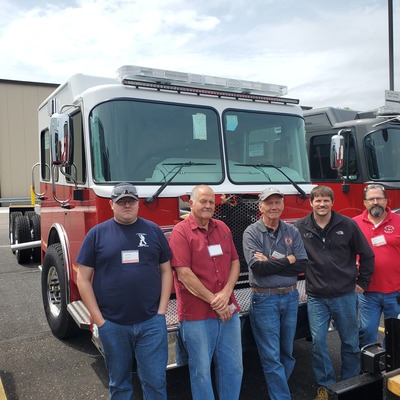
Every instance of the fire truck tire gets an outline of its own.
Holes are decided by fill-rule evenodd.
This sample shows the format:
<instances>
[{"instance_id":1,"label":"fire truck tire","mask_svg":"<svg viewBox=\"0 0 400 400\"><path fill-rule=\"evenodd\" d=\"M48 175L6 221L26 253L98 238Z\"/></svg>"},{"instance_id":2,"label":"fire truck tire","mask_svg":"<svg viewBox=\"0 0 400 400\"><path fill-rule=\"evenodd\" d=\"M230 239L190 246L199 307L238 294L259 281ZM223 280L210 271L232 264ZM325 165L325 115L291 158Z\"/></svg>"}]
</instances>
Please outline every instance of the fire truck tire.
<instances>
[{"instance_id":1,"label":"fire truck tire","mask_svg":"<svg viewBox=\"0 0 400 400\"><path fill-rule=\"evenodd\" d=\"M78 329L77 325L67 310L67 282L64 264L64 258L61 246L58 242L48 247L44 257L41 278L42 297L45 313L50 329L55 336L61 339L67 339L77 333Z\"/></svg>"},{"instance_id":2,"label":"fire truck tire","mask_svg":"<svg viewBox=\"0 0 400 400\"><path fill-rule=\"evenodd\" d=\"M25 211L24 215L27 216L30 220L33 215L37 215L35 211L29 210L27 211Z\"/></svg>"},{"instance_id":3,"label":"fire truck tire","mask_svg":"<svg viewBox=\"0 0 400 400\"><path fill-rule=\"evenodd\" d=\"M10 245L15 244L15 233L14 235L15 229L15 219L18 217L23 215L23 213L19 211L13 211L15 212L11 212L9 218L9 233ZM12 250L13 254L15 254L15 250Z\"/></svg>"},{"instance_id":4,"label":"fire truck tire","mask_svg":"<svg viewBox=\"0 0 400 400\"><path fill-rule=\"evenodd\" d=\"M40 223L40 219L39 215L34 212L33 213L29 212L31 213L28 216L30 223L31 234L31 238L33 241L37 241L41 239ZM40 247L36 247L32 249L32 253L33 261L36 262L40 262L41 255L41 251Z\"/></svg>"},{"instance_id":5,"label":"fire truck tire","mask_svg":"<svg viewBox=\"0 0 400 400\"><path fill-rule=\"evenodd\" d=\"M14 243L16 244L21 243L25 243L31 241L30 223L28 217L24 216L20 216L15 218L14 225ZM15 252L17 260L19 264L24 264L29 263L31 259L32 249L25 249L23 250L16 250Z\"/></svg>"}]
</instances>

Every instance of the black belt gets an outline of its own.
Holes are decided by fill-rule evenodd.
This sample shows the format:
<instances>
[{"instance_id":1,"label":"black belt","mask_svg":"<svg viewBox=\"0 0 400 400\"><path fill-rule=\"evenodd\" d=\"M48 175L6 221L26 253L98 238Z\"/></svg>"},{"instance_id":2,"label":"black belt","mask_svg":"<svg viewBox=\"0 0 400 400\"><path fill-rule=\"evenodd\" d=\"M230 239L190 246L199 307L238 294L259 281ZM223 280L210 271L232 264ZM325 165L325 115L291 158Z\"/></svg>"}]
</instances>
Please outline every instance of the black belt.
<instances>
[{"instance_id":1,"label":"black belt","mask_svg":"<svg viewBox=\"0 0 400 400\"><path fill-rule=\"evenodd\" d=\"M282 295L291 293L296 290L297 287L295 283L294 285L287 287L266 288L262 288L254 287L251 288L253 292L267 294L273 294Z\"/></svg>"}]
</instances>

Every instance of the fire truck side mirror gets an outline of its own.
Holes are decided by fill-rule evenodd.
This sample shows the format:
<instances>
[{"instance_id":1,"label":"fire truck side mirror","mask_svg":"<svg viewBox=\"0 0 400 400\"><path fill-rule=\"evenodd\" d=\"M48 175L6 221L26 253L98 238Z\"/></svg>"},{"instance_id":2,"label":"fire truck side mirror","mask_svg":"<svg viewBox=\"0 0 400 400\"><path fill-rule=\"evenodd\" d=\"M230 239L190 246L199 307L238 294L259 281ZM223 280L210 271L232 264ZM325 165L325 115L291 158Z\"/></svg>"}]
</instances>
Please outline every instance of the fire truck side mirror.
<instances>
[{"instance_id":1,"label":"fire truck side mirror","mask_svg":"<svg viewBox=\"0 0 400 400\"><path fill-rule=\"evenodd\" d=\"M71 131L70 127L71 123L69 115L65 114L60 114L56 113L51 117L50 128L51 147L52 161L53 165L67 167L72 164L72 148L73 144Z\"/></svg>"},{"instance_id":2,"label":"fire truck side mirror","mask_svg":"<svg viewBox=\"0 0 400 400\"><path fill-rule=\"evenodd\" d=\"M344 137L341 135L335 135L331 137L330 158L331 168L335 170L338 170L343 167L344 159L343 151L344 147Z\"/></svg>"}]
</instances>

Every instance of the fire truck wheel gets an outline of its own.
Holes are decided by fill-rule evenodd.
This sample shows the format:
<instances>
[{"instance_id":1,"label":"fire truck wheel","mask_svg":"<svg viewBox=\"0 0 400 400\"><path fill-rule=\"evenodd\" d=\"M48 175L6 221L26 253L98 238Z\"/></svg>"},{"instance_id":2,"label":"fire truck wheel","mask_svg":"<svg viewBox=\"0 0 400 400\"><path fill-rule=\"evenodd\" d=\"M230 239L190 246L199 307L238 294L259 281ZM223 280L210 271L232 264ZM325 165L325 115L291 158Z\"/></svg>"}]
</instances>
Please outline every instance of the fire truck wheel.
<instances>
[{"instance_id":1,"label":"fire truck wheel","mask_svg":"<svg viewBox=\"0 0 400 400\"><path fill-rule=\"evenodd\" d=\"M19 244L24 243L32 241L31 240L30 226L28 217L24 216L20 216L15 218L14 225L14 243ZM15 252L17 260L19 264L25 264L30 262L32 251L32 249L25 249L23 250L16 250Z\"/></svg>"},{"instance_id":2,"label":"fire truck wheel","mask_svg":"<svg viewBox=\"0 0 400 400\"><path fill-rule=\"evenodd\" d=\"M33 215L37 215L35 211L29 210L27 211L25 211L24 215L27 216L30 220Z\"/></svg>"},{"instance_id":3,"label":"fire truck wheel","mask_svg":"<svg viewBox=\"0 0 400 400\"><path fill-rule=\"evenodd\" d=\"M36 241L40 240L41 236L40 225L40 219L39 215L34 212L28 215L29 220L30 224L31 234L31 240ZM32 249L33 253L32 252L33 261L36 262L40 262L41 252L41 251L40 247L36 247Z\"/></svg>"},{"instance_id":4,"label":"fire truck wheel","mask_svg":"<svg viewBox=\"0 0 400 400\"><path fill-rule=\"evenodd\" d=\"M23 215L23 213L19 211L13 211L15 212L11 212L9 216L9 233L10 245L15 244L15 233L14 235L15 229L15 219L18 217ZM13 254L15 254L15 250L12 250Z\"/></svg>"},{"instance_id":5,"label":"fire truck wheel","mask_svg":"<svg viewBox=\"0 0 400 400\"><path fill-rule=\"evenodd\" d=\"M74 335L78 329L76 324L67 310L67 290L66 275L64 267L64 258L61 245L58 243L54 243L48 248L44 257L41 277L42 299L47 320L52 333L57 337L61 339L66 339Z\"/></svg>"}]
</instances>

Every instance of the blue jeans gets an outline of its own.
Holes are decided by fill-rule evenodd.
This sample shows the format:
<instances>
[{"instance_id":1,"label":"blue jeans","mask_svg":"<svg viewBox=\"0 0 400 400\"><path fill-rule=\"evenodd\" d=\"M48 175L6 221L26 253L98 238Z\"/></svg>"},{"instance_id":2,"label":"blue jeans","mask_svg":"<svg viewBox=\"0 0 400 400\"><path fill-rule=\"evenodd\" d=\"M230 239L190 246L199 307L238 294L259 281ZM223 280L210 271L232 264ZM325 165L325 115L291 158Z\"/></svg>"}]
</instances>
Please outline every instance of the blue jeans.
<instances>
[{"instance_id":1,"label":"blue jeans","mask_svg":"<svg viewBox=\"0 0 400 400\"><path fill-rule=\"evenodd\" d=\"M236 312L229 321L223 322L218 319L211 319L191 321L184 321L180 322L180 332L183 344L188 354L188 361L190 376L192 396L192 400L213 400L214 396L212 384L211 371L211 361L214 363L215 382L219 400L236 400L239 398L243 373L242 358L241 334L239 317Z\"/></svg>"},{"instance_id":2,"label":"blue jeans","mask_svg":"<svg viewBox=\"0 0 400 400\"><path fill-rule=\"evenodd\" d=\"M312 340L312 365L317 384L319 386L328 386L334 384L336 380L334 369L328 353L327 344L327 337L330 320L333 317L341 342L341 379L343 380L360 374L360 356L358 324L357 296L355 292L346 295L329 298L320 298L309 296L307 303L308 315Z\"/></svg>"},{"instance_id":3,"label":"blue jeans","mask_svg":"<svg viewBox=\"0 0 400 400\"><path fill-rule=\"evenodd\" d=\"M131 325L121 325L108 321L99 328L99 334L103 347L105 358L106 367L109 375L110 399L115 400L134 400L134 390L132 382L132 375L133 359L136 358L139 378L140 378L144 399L153 400L167 400L166 383L166 370L168 355L168 342L165 316L159 314L143 322Z\"/></svg>"},{"instance_id":4,"label":"blue jeans","mask_svg":"<svg viewBox=\"0 0 400 400\"><path fill-rule=\"evenodd\" d=\"M363 347L368 344L377 342L377 336L381 315L383 311L384 318L397 318L400 313L400 305L397 300L397 296L400 295L400 291L385 294L378 292L365 292L362 294L358 295L359 301L360 323L360 346Z\"/></svg>"},{"instance_id":5,"label":"blue jeans","mask_svg":"<svg viewBox=\"0 0 400 400\"><path fill-rule=\"evenodd\" d=\"M250 319L253 335L256 342L268 389L270 400L289 400L291 397L289 387L287 382L293 370L295 364L295 360L292 355L293 351L293 345L297 322L298 302L299 295L297 289L291 293L283 295L252 293L252 299L250 309Z\"/></svg>"}]
</instances>

